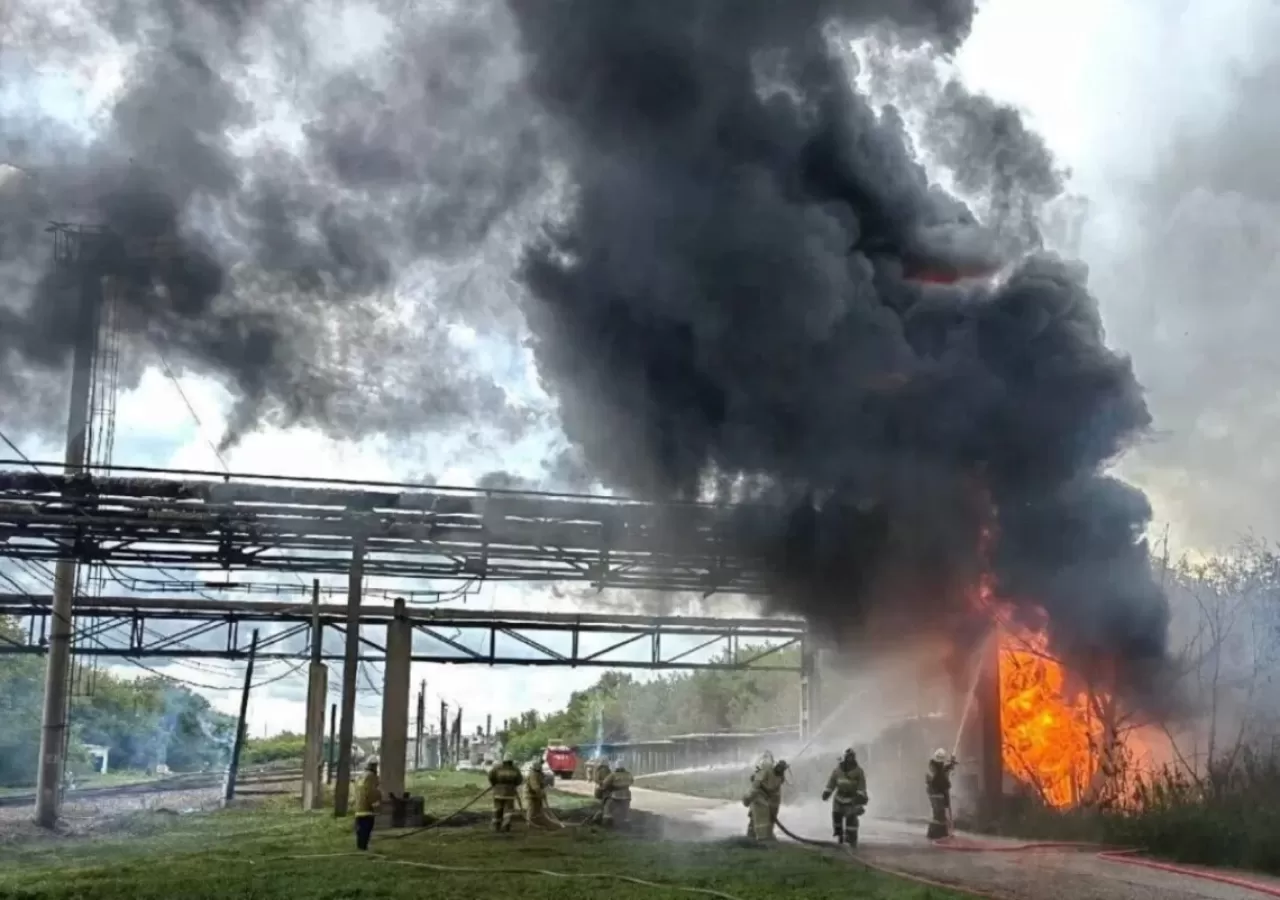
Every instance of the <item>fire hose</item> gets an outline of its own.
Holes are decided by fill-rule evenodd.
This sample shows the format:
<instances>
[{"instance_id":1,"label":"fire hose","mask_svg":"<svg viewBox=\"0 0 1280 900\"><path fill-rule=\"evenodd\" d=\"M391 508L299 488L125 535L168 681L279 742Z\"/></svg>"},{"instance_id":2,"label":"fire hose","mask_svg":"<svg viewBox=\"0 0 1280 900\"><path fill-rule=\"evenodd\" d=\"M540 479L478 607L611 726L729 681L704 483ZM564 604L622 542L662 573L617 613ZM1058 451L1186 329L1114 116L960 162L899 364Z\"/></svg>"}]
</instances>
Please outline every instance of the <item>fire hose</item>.
<instances>
[{"instance_id":1,"label":"fire hose","mask_svg":"<svg viewBox=\"0 0 1280 900\"><path fill-rule=\"evenodd\" d=\"M989 842L958 840L954 838L943 838L931 842L935 847L956 852L995 852L999 853L1032 852L1040 850L1070 850L1084 852L1093 851L1096 858L1102 861L1130 865L1208 881L1280 898L1280 887L1246 878L1139 857L1140 849L1123 849L1087 842L1059 841L1036 841L1013 844L996 844ZM785 835L798 843L816 847L842 850L866 868L928 886L992 900L999 900L1000 895L963 886L939 881L891 867L871 862L846 845L826 840L817 840L800 836L790 830L776 817L774 823Z\"/></svg>"},{"instance_id":2,"label":"fire hose","mask_svg":"<svg viewBox=\"0 0 1280 900\"><path fill-rule=\"evenodd\" d=\"M1252 880L1237 876L1140 857L1141 850L1137 848L1116 848L1094 843L1063 841L1041 841L1004 845L978 841L960 841L953 838L945 838L933 841L934 845L943 849L960 852L1024 852L1040 850L1072 850L1084 852L1093 851L1096 858L1102 861L1130 865L1213 882L1280 898L1280 886Z\"/></svg>"},{"instance_id":3,"label":"fire hose","mask_svg":"<svg viewBox=\"0 0 1280 900\"><path fill-rule=\"evenodd\" d=\"M481 791L461 807L444 817L435 821L428 825L380 838L380 840L397 840L409 837L441 827L468 810L483 798L491 793L494 788L488 787ZM550 806L544 806L544 813L550 821L560 828L578 827L590 823L595 817L595 812L583 823L567 823L558 818ZM523 805L518 794L516 800L517 805L523 812Z\"/></svg>"},{"instance_id":4,"label":"fire hose","mask_svg":"<svg viewBox=\"0 0 1280 900\"><path fill-rule=\"evenodd\" d=\"M435 821L428 825L382 838L382 840L396 840L409 837L440 827L465 812L480 800L492 792L493 787L487 787L470 800L463 806L441 819Z\"/></svg>"},{"instance_id":5,"label":"fire hose","mask_svg":"<svg viewBox=\"0 0 1280 900\"><path fill-rule=\"evenodd\" d=\"M577 872L569 873L529 867L483 867L455 866L397 859L367 852L344 852L327 854L292 855L269 858L262 862L293 860L356 858L449 873L484 874L536 875L567 880L594 880L617 881L660 890L676 891L718 898L718 900L744 900L735 895L713 889L696 887L667 882L656 882L614 872Z\"/></svg>"}]
</instances>

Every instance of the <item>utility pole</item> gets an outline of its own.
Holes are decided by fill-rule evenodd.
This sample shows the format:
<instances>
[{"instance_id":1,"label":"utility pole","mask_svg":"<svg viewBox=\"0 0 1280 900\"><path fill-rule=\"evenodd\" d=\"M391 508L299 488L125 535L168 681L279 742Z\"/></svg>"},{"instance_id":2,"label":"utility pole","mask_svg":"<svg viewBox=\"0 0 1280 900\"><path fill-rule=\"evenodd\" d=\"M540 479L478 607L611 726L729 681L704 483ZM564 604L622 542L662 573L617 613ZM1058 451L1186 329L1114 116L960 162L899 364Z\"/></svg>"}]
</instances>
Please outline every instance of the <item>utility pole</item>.
<instances>
[{"instance_id":1,"label":"utility pole","mask_svg":"<svg viewBox=\"0 0 1280 900\"><path fill-rule=\"evenodd\" d=\"M37 776L36 823L43 828L53 828L58 821L65 758L68 711L68 684L73 628L73 602L77 579L77 562L73 559L59 559L55 566L50 621L50 636L42 714L41 746ZM93 360L96 350L99 314L103 289L100 271L93 265L80 272L77 332L74 349L64 469L68 476L83 474L85 464ZM60 233L56 238L76 239Z\"/></svg>"},{"instance_id":2,"label":"utility pole","mask_svg":"<svg viewBox=\"0 0 1280 900\"><path fill-rule=\"evenodd\" d=\"M446 702L442 700L440 708L440 729L439 768L445 768L449 758L448 754L449 734Z\"/></svg>"},{"instance_id":3,"label":"utility pole","mask_svg":"<svg viewBox=\"0 0 1280 900\"><path fill-rule=\"evenodd\" d=\"M311 658L308 674L304 746L304 770L302 786L302 807L308 810L318 809L321 805L324 761L325 703L327 692L328 671L323 662L323 628L319 609L320 588L319 579L314 579L312 589Z\"/></svg>"},{"instance_id":4,"label":"utility pole","mask_svg":"<svg viewBox=\"0 0 1280 900\"><path fill-rule=\"evenodd\" d=\"M453 729L453 757L456 763L461 761L462 738L461 733L461 729L462 715L463 711L461 706L459 706L454 722Z\"/></svg>"},{"instance_id":5,"label":"utility pole","mask_svg":"<svg viewBox=\"0 0 1280 900\"><path fill-rule=\"evenodd\" d=\"M424 733L425 733L425 714L426 682L424 678L421 683L417 701L417 708L415 738L414 771L421 770Z\"/></svg>"},{"instance_id":6,"label":"utility pole","mask_svg":"<svg viewBox=\"0 0 1280 900\"><path fill-rule=\"evenodd\" d=\"M344 817L347 813L351 785L352 753L360 644L360 614L365 546L363 538L358 537L353 540L351 563L350 563L345 653L344 658L336 781L333 792L335 817Z\"/></svg>"},{"instance_id":7,"label":"utility pole","mask_svg":"<svg viewBox=\"0 0 1280 900\"><path fill-rule=\"evenodd\" d=\"M331 784L334 778L336 743L336 734L337 704L331 704L330 714L329 737L329 742L327 758L328 762L326 776L326 783Z\"/></svg>"},{"instance_id":8,"label":"utility pole","mask_svg":"<svg viewBox=\"0 0 1280 900\"><path fill-rule=\"evenodd\" d=\"M228 770L224 794L224 802L229 803L234 799L240 758L247 733L247 713L259 632L255 629L252 634L251 643L246 669L236 735Z\"/></svg>"}]
</instances>

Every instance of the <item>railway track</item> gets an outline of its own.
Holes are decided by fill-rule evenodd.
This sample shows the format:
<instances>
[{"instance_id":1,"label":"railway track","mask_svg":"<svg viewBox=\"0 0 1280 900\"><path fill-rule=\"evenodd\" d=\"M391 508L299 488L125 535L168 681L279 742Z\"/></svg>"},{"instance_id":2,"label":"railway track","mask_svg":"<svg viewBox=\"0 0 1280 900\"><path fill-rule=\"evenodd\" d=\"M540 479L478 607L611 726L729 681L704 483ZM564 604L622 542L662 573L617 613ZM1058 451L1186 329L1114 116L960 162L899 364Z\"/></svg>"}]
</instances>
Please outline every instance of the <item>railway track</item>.
<instances>
[{"instance_id":1,"label":"railway track","mask_svg":"<svg viewBox=\"0 0 1280 900\"><path fill-rule=\"evenodd\" d=\"M93 788L93 787L67 791L64 795L64 803L106 798L219 788L225 783L225 774L220 772L182 774L136 783ZM237 779L237 789L274 783L299 781L302 777L302 769L259 768L242 771ZM37 794L33 793L0 795L0 808L9 808L35 804Z\"/></svg>"}]
</instances>

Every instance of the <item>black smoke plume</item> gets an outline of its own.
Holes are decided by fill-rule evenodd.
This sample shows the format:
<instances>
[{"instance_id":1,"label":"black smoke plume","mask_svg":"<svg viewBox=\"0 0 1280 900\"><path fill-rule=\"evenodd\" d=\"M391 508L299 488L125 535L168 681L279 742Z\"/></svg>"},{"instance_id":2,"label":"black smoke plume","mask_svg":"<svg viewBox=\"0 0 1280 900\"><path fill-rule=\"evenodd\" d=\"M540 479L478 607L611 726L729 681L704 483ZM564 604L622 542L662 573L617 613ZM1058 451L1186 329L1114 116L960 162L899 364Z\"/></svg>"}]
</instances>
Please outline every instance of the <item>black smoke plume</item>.
<instances>
[{"instance_id":1,"label":"black smoke plume","mask_svg":"<svg viewBox=\"0 0 1280 900\"><path fill-rule=\"evenodd\" d=\"M571 444L550 469L580 484L589 475L646 496L769 500L736 521L744 547L771 563L778 605L848 634L892 635L895 627L942 628L967 608L980 572L993 569L999 593L1027 615L1044 606L1059 650L1083 659L1100 653L1140 667L1163 658L1166 611L1140 538L1150 513L1141 494L1102 473L1149 422L1129 362L1106 347L1097 309L1077 268L1038 251L1037 216L1063 185L1051 158L1014 112L915 69L911 101L929 116L919 149L950 170L967 203L929 182L899 108L876 108L855 87L851 37L939 56L963 43L974 15L974 0L518 0L421 8L395 0L258 3L247 0L80 0L77 16L38 0L20 0L8 15L0 75L11 81L48 67L83 65L105 46L126 59L122 90L92 139L42 116L38 101L0 103L0 256L0 415L32 423L52 409L73 333L65 276L48 268L48 218L109 224L124 246L166 248L143 268L126 268L118 305L133 378L153 347L229 385L238 400L227 441L262 422L310 424L342 436L493 420L520 429L531 417L449 340L453 323L507 339L526 334ZM523 309L516 304L505 264L522 243ZM546 231L530 242L522 223L551 206ZM931 282L1003 267L999 281ZM891 55L869 74L894 79Z\"/></svg>"},{"instance_id":2,"label":"black smoke plume","mask_svg":"<svg viewBox=\"0 0 1280 900\"><path fill-rule=\"evenodd\" d=\"M568 210L527 253L524 274L535 300L528 312L540 371L559 395L564 425L598 472L647 496L747 496L784 503L788 515L754 513L741 521L742 539L773 562L777 604L849 635L951 627L985 568L1027 621L1042 606L1057 649L1078 661L1101 654L1127 664L1131 678L1165 657L1166 602L1152 577L1142 536L1151 511L1141 493L1101 473L1150 420L1129 361L1106 347L1097 307L1076 267L1036 250L1033 213L1063 187L1046 150L1013 112L947 84L934 91L937 114L927 140L943 163L964 164L959 185L986 194L988 223L929 183L895 108L875 109L854 87L856 64L846 41L873 31L913 49L930 42L943 52L962 41L974 10L965 2L611 2L607 0L512 0L535 94L552 117L575 190ZM998 259L1010 264L997 283L936 285L909 276L923 270L968 271Z\"/></svg>"}]
</instances>

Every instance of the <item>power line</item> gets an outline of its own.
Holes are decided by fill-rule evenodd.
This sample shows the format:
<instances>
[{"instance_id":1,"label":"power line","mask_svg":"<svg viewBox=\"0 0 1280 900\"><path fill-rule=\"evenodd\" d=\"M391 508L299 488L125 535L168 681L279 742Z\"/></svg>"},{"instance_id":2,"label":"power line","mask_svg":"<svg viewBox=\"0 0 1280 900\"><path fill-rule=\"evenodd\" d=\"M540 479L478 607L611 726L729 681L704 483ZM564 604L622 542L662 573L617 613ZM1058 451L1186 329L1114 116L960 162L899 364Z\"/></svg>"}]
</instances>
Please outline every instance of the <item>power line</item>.
<instances>
[{"instance_id":1,"label":"power line","mask_svg":"<svg viewBox=\"0 0 1280 900\"><path fill-rule=\"evenodd\" d=\"M148 666L135 657L125 656L119 658L158 677L177 683L206 690L231 691L242 689L242 685L221 686L205 684L169 675ZM310 661L307 659L295 664L285 673L251 685L251 689L268 685L286 679L297 672ZM34 602L35 599L19 582L0 569L0 577L17 591L21 595ZM82 635L82 639L87 639L101 649L122 649L118 645L114 647L91 635ZM58 615L51 608L50 615Z\"/></svg>"},{"instance_id":2,"label":"power line","mask_svg":"<svg viewBox=\"0 0 1280 900\"><path fill-rule=\"evenodd\" d=\"M197 428L197 432L202 436L226 474L231 474L228 466L220 451L208 436L207 432L200 418L168 363L163 351L157 343L154 347L166 375L174 386L192 418Z\"/></svg>"}]
</instances>

